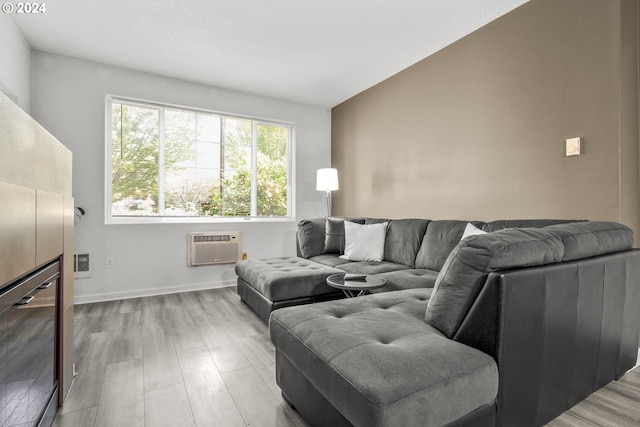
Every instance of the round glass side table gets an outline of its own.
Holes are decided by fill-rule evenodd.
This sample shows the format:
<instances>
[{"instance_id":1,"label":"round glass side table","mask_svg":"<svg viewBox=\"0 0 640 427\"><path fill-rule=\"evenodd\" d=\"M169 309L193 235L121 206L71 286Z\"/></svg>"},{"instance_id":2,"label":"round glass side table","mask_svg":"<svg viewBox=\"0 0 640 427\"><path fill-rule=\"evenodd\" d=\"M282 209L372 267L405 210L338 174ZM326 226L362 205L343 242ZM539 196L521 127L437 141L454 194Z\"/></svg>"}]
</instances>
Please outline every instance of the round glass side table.
<instances>
[{"instance_id":1,"label":"round glass side table","mask_svg":"<svg viewBox=\"0 0 640 427\"><path fill-rule=\"evenodd\" d=\"M345 273L329 275L326 280L327 284L335 288L342 290L347 297L355 297L368 294L370 290L379 288L385 285L386 281L385 279L375 275L366 275L365 280L364 281L358 280L344 280Z\"/></svg>"}]
</instances>

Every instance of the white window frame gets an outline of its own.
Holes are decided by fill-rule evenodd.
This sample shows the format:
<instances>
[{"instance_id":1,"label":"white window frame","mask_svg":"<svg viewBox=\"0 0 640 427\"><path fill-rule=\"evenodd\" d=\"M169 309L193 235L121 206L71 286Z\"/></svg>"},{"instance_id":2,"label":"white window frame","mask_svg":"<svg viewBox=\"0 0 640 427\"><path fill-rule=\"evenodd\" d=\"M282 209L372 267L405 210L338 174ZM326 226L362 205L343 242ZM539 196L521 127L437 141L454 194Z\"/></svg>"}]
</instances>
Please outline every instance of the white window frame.
<instances>
[{"instance_id":1,"label":"white window frame","mask_svg":"<svg viewBox=\"0 0 640 427\"><path fill-rule=\"evenodd\" d=\"M295 123L287 121L236 114L152 101L122 96L107 94L105 100L105 224L150 224L173 223L222 223L245 222L295 222L295 152L296 134ZM210 216L183 217L163 216L146 216L112 217L112 127L111 117L113 100L132 104L139 104L145 107L155 107L161 110L160 117L159 168L164 156L164 109L166 108L213 114L231 118L251 120L253 126L251 170L252 179L251 192L251 212L249 216L214 217ZM280 217L257 216L257 148L256 127L260 125L272 125L288 127L287 164L287 209L288 215ZM164 176L159 183L160 190L163 186Z\"/></svg>"}]
</instances>

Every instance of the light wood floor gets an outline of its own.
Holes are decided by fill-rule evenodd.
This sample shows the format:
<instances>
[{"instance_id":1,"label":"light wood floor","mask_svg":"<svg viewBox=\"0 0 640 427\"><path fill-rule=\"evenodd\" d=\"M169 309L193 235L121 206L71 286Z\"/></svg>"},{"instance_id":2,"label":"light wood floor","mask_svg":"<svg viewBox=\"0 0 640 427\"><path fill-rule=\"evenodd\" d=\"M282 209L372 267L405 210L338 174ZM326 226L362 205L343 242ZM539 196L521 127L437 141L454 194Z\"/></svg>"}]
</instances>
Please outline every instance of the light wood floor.
<instances>
[{"instance_id":1,"label":"light wood floor","mask_svg":"<svg viewBox=\"0 0 640 427\"><path fill-rule=\"evenodd\" d=\"M75 306L75 340L77 376L64 406L59 411L54 423L55 427L112 426L148 426L305 426L304 421L283 401L275 381L273 344L269 341L267 326L238 298L234 287ZM640 371L632 371L620 380L609 385L549 424L550 427L593 426L640 426Z\"/></svg>"},{"instance_id":2,"label":"light wood floor","mask_svg":"<svg viewBox=\"0 0 640 427\"><path fill-rule=\"evenodd\" d=\"M302 419L283 401L275 380L274 348L268 337L267 326L240 300L234 287L211 290L82 305L75 306L75 340L77 376L66 401L56 417L54 426L128 426L252 426L304 426Z\"/></svg>"},{"instance_id":3,"label":"light wood floor","mask_svg":"<svg viewBox=\"0 0 640 427\"><path fill-rule=\"evenodd\" d=\"M610 383L587 398L549 423L545 427L636 427L640 426L640 367L637 367L618 380Z\"/></svg>"}]
</instances>

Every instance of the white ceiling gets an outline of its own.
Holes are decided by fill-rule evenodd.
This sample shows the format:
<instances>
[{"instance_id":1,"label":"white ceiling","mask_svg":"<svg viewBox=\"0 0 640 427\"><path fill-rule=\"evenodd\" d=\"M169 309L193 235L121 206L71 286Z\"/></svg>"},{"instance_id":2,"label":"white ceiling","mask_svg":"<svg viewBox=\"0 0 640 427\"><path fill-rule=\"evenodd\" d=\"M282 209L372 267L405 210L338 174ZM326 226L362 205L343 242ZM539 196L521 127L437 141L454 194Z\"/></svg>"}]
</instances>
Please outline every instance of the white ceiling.
<instances>
[{"instance_id":1,"label":"white ceiling","mask_svg":"<svg viewBox=\"0 0 640 427\"><path fill-rule=\"evenodd\" d=\"M188 0L57 0L46 3L47 11L40 15L10 15L34 50L90 60L294 102L330 108L426 57L524 3L529 0Z\"/></svg>"}]
</instances>

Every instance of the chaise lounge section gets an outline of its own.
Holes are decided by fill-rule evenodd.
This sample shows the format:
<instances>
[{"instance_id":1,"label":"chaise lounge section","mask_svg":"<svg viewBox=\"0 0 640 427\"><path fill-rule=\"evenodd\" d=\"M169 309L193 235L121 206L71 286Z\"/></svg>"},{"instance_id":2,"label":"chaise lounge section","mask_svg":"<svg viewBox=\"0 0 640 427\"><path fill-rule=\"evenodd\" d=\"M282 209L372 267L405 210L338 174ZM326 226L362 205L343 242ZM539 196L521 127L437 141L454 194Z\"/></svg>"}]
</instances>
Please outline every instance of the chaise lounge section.
<instances>
[{"instance_id":1,"label":"chaise lounge section","mask_svg":"<svg viewBox=\"0 0 640 427\"><path fill-rule=\"evenodd\" d=\"M282 257L259 260L247 260L236 265L236 271L238 275L237 286L237 291L243 301L249 305L266 323L272 310L285 307L342 298L342 293L326 284L326 278L332 274L339 273L343 271L302 258L292 257Z\"/></svg>"}]
</instances>

